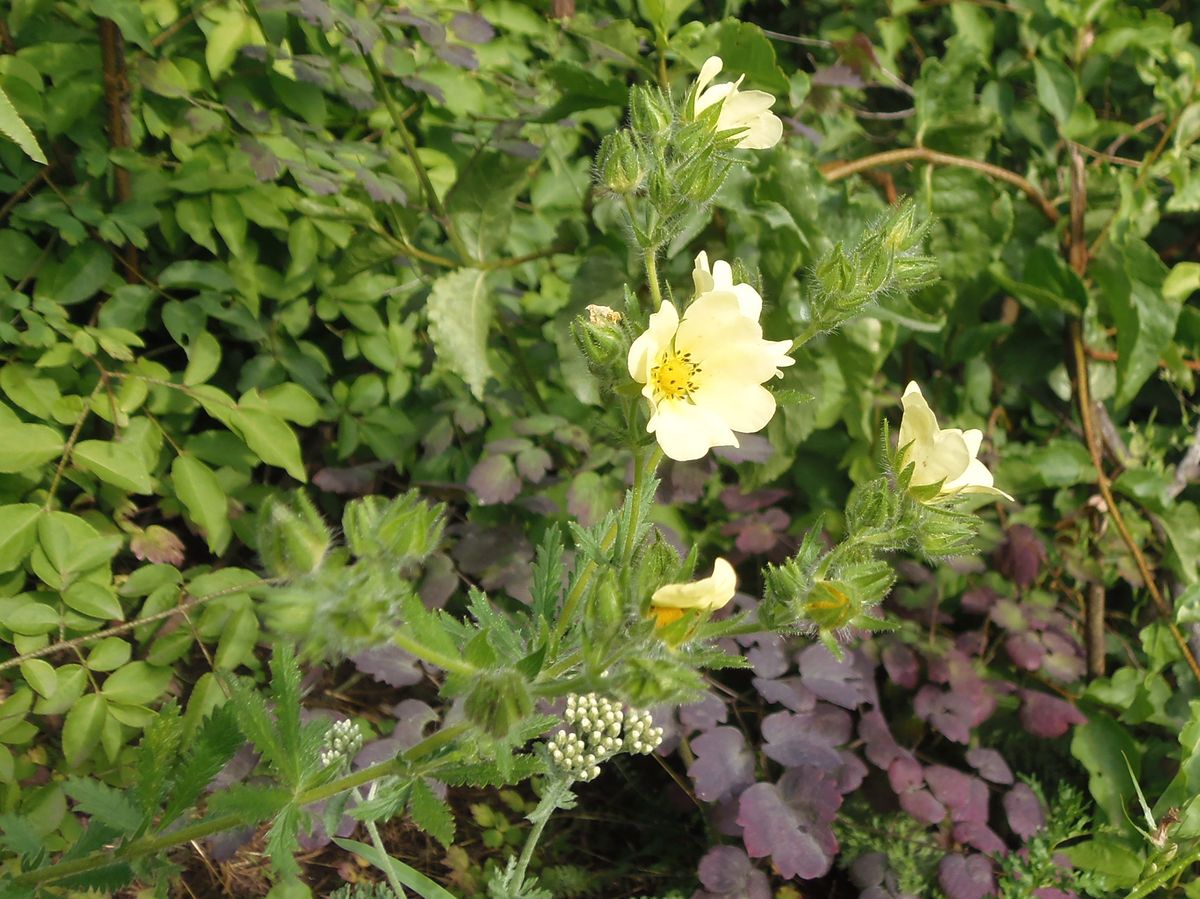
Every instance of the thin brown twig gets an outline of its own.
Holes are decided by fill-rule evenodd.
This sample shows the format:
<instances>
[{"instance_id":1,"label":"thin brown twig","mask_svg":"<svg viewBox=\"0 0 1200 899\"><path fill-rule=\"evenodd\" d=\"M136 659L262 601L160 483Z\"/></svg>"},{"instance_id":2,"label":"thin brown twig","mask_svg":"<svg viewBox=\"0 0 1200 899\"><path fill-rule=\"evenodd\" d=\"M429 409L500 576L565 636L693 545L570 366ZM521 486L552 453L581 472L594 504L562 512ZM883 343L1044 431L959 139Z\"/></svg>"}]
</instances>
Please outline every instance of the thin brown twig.
<instances>
[{"instance_id":1,"label":"thin brown twig","mask_svg":"<svg viewBox=\"0 0 1200 899\"><path fill-rule=\"evenodd\" d=\"M912 161L921 161L933 164L961 167L978 171L1010 184L1022 191L1042 212L1052 222L1058 222L1060 214L1050 201L1029 181L1013 172L992 164L940 152L921 147L913 147L887 151L846 162L832 162L821 166L821 170L828 181L835 181L866 170L888 165Z\"/></svg>"},{"instance_id":2,"label":"thin brown twig","mask_svg":"<svg viewBox=\"0 0 1200 899\"><path fill-rule=\"evenodd\" d=\"M1097 361L1110 362L1116 362L1119 358L1119 354L1114 351L1097 349L1089 346L1085 348L1088 357ZM1181 361L1184 366L1193 371L1200 371L1200 360L1185 359ZM1161 368L1168 368L1169 364L1166 360L1160 359L1157 365Z\"/></svg>"},{"instance_id":3,"label":"thin brown twig","mask_svg":"<svg viewBox=\"0 0 1200 899\"><path fill-rule=\"evenodd\" d=\"M1152 115L1134 125L1130 131L1115 138L1103 151L1105 155L1112 155L1126 142L1133 137L1145 130L1163 121L1165 117L1163 113L1159 112Z\"/></svg>"},{"instance_id":4,"label":"thin brown twig","mask_svg":"<svg viewBox=\"0 0 1200 899\"><path fill-rule=\"evenodd\" d=\"M5 202L0 207L0 222L4 221L15 206L29 194L37 186L38 182L45 179L55 164L55 160L50 160L46 166L41 167L37 173L6 198Z\"/></svg>"},{"instance_id":5,"label":"thin brown twig","mask_svg":"<svg viewBox=\"0 0 1200 899\"><path fill-rule=\"evenodd\" d=\"M1168 142L1180 123L1184 112L1190 107L1192 97L1196 91L1194 83L1186 101L1180 105L1179 111L1164 130L1154 148L1143 160L1130 194L1135 194L1142 187L1149 176L1154 164L1165 149ZM1114 210L1089 248L1089 254L1094 257L1107 238L1112 226L1118 215L1118 210Z\"/></svg>"}]
</instances>

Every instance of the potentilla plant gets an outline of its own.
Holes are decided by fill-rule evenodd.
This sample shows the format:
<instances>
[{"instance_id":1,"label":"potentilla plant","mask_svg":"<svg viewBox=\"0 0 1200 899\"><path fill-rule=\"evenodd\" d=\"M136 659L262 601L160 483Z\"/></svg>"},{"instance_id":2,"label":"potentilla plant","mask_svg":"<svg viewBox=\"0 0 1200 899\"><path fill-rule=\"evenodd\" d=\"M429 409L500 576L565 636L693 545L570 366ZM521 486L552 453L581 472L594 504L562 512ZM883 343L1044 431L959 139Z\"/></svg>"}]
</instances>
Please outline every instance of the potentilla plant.
<instances>
[{"instance_id":1,"label":"potentilla plant","mask_svg":"<svg viewBox=\"0 0 1200 899\"><path fill-rule=\"evenodd\" d=\"M54 866L32 851L17 884L30 886L101 871L108 882L163 873L163 848L271 817L269 853L283 877L295 877L298 837L321 817L332 834L347 816L367 823L373 845L340 840L384 871L397 894L446 895L431 881L385 852L374 823L402 814L449 845L455 823L443 796L446 784L503 785L532 778L540 797L526 844L488 888L495 899L543 896L528 868L552 812L574 804L573 785L604 776L605 764L617 754L651 752L663 737L645 709L694 699L703 689L702 671L748 665L717 641L767 631L810 636L835 653L858 633L890 627L877 609L895 579L887 553L906 549L935 559L970 547L975 519L957 507L963 493L1001 494L977 458L980 432L941 429L914 384L906 392L898 446L884 432L881 474L854 491L845 510L845 537L831 548L814 526L793 557L764 571L765 594L755 611L725 614L739 578L725 558L703 559L700 546L681 555L651 523L661 459L694 460L766 428L781 403L793 401L786 377L796 348L895 294L927 284L935 277L933 261L920 253L926 227L907 203L866 224L856 244L835 247L813 267L803 295L808 316L796 334L766 332L761 320L764 300L745 267L701 252L694 256L691 284L677 294L657 273L661 254L679 235L684 216L711 203L731 170L783 139L771 95L741 88L742 78L717 83L723 61L712 56L681 99L655 86L631 90L629 126L605 137L596 160L597 189L620 208L645 268L645 294L628 284L624 309L593 307L571 329L601 389L620 450L632 458L632 482L621 505L591 527L569 521L570 551L558 526L548 526L535 560L529 606L501 603L472 588L463 618L426 607L415 588L424 564L441 542L445 511L412 492L393 500L370 497L347 504L341 545L307 499L270 503L261 516L259 547L275 586L266 599L272 626L312 659L338 659L385 643L443 673L439 691L450 707L432 734L401 732L383 755L358 753L359 730L350 724L300 723L299 671L289 651L276 654L271 710L246 683L226 679L234 715L216 714L188 752L168 726L144 748L144 777L152 782L130 814L107 814L97 840ZM212 794L200 818L187 811L237 745L233 725L259 751L261 781Z\"/></svg>"}]
</instances>

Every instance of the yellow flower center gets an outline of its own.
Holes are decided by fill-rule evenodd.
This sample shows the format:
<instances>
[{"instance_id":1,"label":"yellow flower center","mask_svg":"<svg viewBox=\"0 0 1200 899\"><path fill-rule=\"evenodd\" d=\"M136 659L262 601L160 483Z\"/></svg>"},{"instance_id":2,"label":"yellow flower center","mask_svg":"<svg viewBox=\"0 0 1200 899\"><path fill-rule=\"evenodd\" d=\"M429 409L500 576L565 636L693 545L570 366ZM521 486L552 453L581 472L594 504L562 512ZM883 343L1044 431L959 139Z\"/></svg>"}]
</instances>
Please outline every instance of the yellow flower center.
<instances>
[{"instance_id":1,"label":"yellow flower center","mask_svg":"<svg viewBox=\"0 0 1200 899\"><path fill-rule=\"evenodd\" d=\"M651 369L651 377L656 395L668 399L690 399L690 394L696 390L697 386L694 376L701 371L700 365L692 361L691 353L685 352L679 355L673 350L666 350L660 358L659 364Z\"/></svg>"}]
</instances>

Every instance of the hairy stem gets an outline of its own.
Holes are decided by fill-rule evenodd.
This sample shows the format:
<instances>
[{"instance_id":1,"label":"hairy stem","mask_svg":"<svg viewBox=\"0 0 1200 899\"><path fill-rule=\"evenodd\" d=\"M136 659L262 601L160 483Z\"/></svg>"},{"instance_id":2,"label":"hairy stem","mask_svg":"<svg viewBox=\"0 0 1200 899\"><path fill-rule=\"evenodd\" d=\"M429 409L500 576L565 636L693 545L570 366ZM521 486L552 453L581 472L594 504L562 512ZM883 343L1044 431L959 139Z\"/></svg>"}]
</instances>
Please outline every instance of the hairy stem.
<instances>
[{"instance_id":1,"label":"hairy stem","mask_svg":"<svg viewBox=\"0 0 1200 899\"><path fill-rule=\"evenodd\" d=\"M164 834L141 838L115 850L106 849L81 858L29 871L12 878L10 884L27 886L51 882L73 875L83 873L118 862L130 861L227 830L257 823L270 815L265 811L261 816L226 815L192 824ZM318 802L386 776L403 772L406 766L438 751L465 733L471 727L466 721L443 728L394 759L354 772L327 784L306 790L296 798L296 805L303 807Z\"/></svg>"},{"instance_id":2,"label":"hairy stem","mask_svg":"<svg viewBox=\"0 0 1200 899\"><path fill-rule=\"evenodd\" d=\"M380 856L381 866L392 890L398 899L406 899L407 893L396 875L391 858L383 842L375 821L367 818L364 823L372 842ZM377 782L371 784L367 796L368 800L374 798L377 787ZM357 801L361 803L363 799L360 791L356 788L352 791Z\"/></svg>"},{"instance_id":3,"label":"hairy stem","mask_svg":"<svg viewBox=\"0 0 1200 899\"><path fill-rule=\"evenodd\" d=\"M533 825L526 839L514 872L514 880L511 886L513 894L520 895L524 885L525 876L535 848L552 814L570 794L570 782L565 780L554 780L547 788L534 811L528 816Z\"/></svg>"}]
</instances>

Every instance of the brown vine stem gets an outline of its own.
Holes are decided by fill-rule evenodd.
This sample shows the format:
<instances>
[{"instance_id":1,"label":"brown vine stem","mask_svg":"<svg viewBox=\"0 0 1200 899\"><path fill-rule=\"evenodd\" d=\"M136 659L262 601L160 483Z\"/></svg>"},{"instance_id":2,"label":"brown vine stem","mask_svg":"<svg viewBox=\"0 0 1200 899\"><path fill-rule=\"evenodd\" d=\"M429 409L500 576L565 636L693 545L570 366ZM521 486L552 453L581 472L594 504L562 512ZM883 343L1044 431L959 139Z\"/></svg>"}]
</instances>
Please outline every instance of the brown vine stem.
<instances>
[{"instance_id":1,"label":"brown vine stem","mask_svg":"<svg viewBox=\"0 0 1200 899\"><path fill-rule=\"evenodd\" d=\"M1200 666L1188 643L1174 622L1173 610L1161 592L1145 557L1132 535L1118 506L1103 464L1100 432L1096 422L1090 391L1088 356L1084 342L1080 320L1072 317L1069 327L1069 335L1075 362L1076 392L1085 441L1096 472L1098 487L1112 522L1133 557L1146 588L1163 617L1172 636L1194 677L1200 682ZM1089 249L1084 232L1084 217L1086 210L1086 169L1078 149L1071 145L1071 225L1068 249L1069 262L1080 278L1085 277L1089 261L1104 232ZM1104 621L1104 591L1089 591L1087 616L1088 622ZM1087 630L1089 667L1094 654L1101 654L1102 671L1102 650L1091 644L1096 627ZM1147 171L1151 161L1149 157L1143 171Z\"/></svg>"},{"instance_id":2,"label":"brown vine stem","mask_svg":"<svg viewBox=\"0 0 1200 899\"><path fill-rule=\"evenodd\" d=\"M1053 223L1060 219L1060 214L1054 206L1031 182L1011 171L985 162L940 152L921 147L911 147L882 152L847 162L834 162L821 165L822 174L830 181L836 181L857 173L884 166L911 161L919 161L939 165L953 166L975 170L1007 183L1019 189Z\"/></svg>"},{"instance_id":3,"label":"brown vine stem","mask_svg":"<svg viewBox=\"0 0 1200 899\"><path fill-rule=\"evenodd\" d=\"M189 610L215 599L282 582L283 579L269 578L242 584L198 597L194 597L163 611L73 639L60 641L37 650L26 653L0 663L0 671L15 667L27 661L51 655L64 650L73 649L101 639L125 633L142 626L180 614L186 615Z\"/></svg>"},{"instance_id":4,"label":"brown vine stem","mask_svg":"<svg viewBox=\"0 0 1200 899\"><path fill-rule=\"evenodd\" d=\"M126 113L129 90L123 38L117 24L108 18L100 18L98 24L102 62L104 95L108 113L108 127L110 146L115 150L128 149L131 145ZM117 164L113 168L115 193L118 203L124 203L133 197L130 172ZM124 248L124 256L132 281L139 275L139 265L137 250L132 242L126 241Z\"/></svg>"},{"instance_id":5,"label":"brown vine stem","mask_svg":"<svg viewBox=\"0 0 1200 899\"><path fill-rule=\"evenodd\" d=\"M1161 592L1145 557L1129 530L1111 489L1110 483L1104 471L1098 435L1091 409L1087 356L1083 342L1081 324L1073 318L1070 324L1070 336L1075 362L1078 400L1086 443L1097 475L1097 484L1109 515L1121 538L1132 555L1146 588L1165 621L1172 637L1194 677L1200 682L1200 665L1186 640L1174 622L1173 611Z\"/></svg>"}]
</instances>

